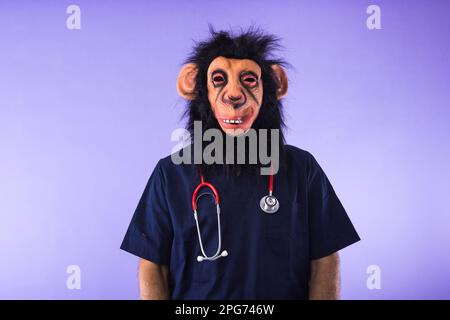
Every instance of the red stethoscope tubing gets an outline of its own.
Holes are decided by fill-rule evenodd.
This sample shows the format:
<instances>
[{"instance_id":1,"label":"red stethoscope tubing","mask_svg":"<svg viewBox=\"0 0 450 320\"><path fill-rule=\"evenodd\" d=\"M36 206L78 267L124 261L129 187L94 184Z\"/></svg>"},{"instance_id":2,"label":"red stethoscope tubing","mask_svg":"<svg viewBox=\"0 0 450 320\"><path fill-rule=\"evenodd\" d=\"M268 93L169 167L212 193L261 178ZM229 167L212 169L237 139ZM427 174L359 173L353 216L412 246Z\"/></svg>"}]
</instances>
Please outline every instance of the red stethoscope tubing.
<instances>
[{"instance_id":1,"label":"red stethoscope tubing","mask_svg":"<svg viewBox=\"0 0 450 320\"><path fill-rule=\"evenodd\" d=\"M272 173L269 177L269 191L271 195L273 192L273 183L274 179Z\"/></svg>"},{"instance_id":2,"label":"red stethoscope tubing","mask_svg":"<svg viewBox=\"0 0 450 320\"><path fill-rule=\"evenodd\" d=\"M196 200L199 192L201 188L206 187L210 189L213 192L214 196L216 206L220 203L220 199L219 194L217 190L211 183L207 182L205 182L203 175L200 175L201 182L198 184L193 193L191 202L192 206L194 212L196 212L197 208ZM274 179L272 173L269 177L269 191L271 195L273 191L273 183Z\"/></svg>"},{"instance_id":3,"label":"red stethoscope tubing","mask_svg":"<svg viewBox=\"0 0 450 320\"><path fill-rule=\"evenodd\" d=\"M204 179L203 175L200 175L201 180L200 184L196 187L192 196L192 202L191 200L193 211L195 212L197 209L196 201L199 190L204 187L208 187L213 193L216 204L217 206L220 202L219 194L216 188L210 183L204 181Z\"/></svg>"}]
</instances>

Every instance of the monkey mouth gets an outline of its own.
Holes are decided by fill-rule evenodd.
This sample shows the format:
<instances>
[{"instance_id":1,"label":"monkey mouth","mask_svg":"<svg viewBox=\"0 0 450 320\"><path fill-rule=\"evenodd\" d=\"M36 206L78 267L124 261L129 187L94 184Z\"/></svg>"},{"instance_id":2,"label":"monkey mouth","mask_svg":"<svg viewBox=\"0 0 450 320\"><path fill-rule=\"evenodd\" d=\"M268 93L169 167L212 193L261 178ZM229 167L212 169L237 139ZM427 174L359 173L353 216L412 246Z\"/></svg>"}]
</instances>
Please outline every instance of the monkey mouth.
<instances>
[{"instance_id":1,"label":"monkey mouth","mask_svg":"<svg viewBox=\"0 0 450 320\"><path fill-rule=\"evenodd\" d=\"M239 116L221 116L217 117L217 119L223 129L235 129L244 128L248 127L248 123L251 121L252 117L252 113L250 113L245 115Z\"/></svg>"},{"instance_id":2,"label":"monkey mouth","mask_svg":"<svg viewBox=\"0 0 450 320\"><path fill-rule=\"evenodd\" d=\"M253 117L253 112L252 112L247 113L247 114L239 116L219 116L217 117L217 121L218 121L223 130L233 130L229 132L237 132L236 130L240 131L241 130L246 131L251 125L251 124Z\"/></svg>"},{"instance_id":3,"label":"monkey mouth","mask_svg":"<svg viewBox=\"0 0 450 320\"><path fill-rule=\"evenodd\" d=\"M243 121L242 117L237 117L239 118L231 119L221 119L223 123L231 124L236 125L238 125L242 123Z\"/></svg>"}]
</instances>

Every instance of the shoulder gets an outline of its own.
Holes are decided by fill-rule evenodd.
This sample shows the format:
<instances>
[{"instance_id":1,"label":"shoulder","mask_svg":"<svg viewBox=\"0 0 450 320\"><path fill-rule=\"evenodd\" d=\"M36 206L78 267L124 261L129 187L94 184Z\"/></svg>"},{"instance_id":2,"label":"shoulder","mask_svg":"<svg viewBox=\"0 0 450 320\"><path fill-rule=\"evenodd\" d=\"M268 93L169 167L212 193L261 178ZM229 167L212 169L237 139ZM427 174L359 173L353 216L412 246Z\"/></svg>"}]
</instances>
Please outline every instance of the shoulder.
<instances>
[{"instance_id":1,"label":"shoulder","mask_svg":"<svg viewBox=\"0 0 450 320\"><path fill-rule=\"evenodd\" d=\"M159 170L164 171L170 170L171 169L173 164L172 160L172 156L170 155L164 157L159 160L156 166Z\"/></svg>"},{"instance_id":2,"label":"shoulder","mask_svg":"<svg viewBox=\"0 0 450 320\"><path fill-rule=\"evenodd\" d=\"M170 175L182 175L189 174L193 171L195 171L194 167L195 165L190 163L192 161L188 161L185 163L178 163L179 156L183 154L187 150L182 149L164 157L159 160L156 165L155 170L159 172L164 178Z\"/></svg>"},{"instance_id":3,"label":"shoulder","mask_svg":"<svg viewBox=\"0 0 450 320\"><path fill-rule=\"evenodd\" d=\"M310 152L306 150L292 145L286 144L284 147L285 155L287 159L287 160L295 162L297 164L301 164L306 163L310 161L314 158Z\"/></svg>"},{"instance_id":4,"label":"shoulder","mask_svg":"<svg viewBox=\"0 0 450 320\"><path fill-rule=\"evenodd\" d=\"M322 170L318 162L314 156L308 151L291 145L285 145L285 156L287 167L287 169L291 171L295 168L297 168L301 171L306 173L308 180L312 179L314 176Z\"/></svg>"}]
</instances>

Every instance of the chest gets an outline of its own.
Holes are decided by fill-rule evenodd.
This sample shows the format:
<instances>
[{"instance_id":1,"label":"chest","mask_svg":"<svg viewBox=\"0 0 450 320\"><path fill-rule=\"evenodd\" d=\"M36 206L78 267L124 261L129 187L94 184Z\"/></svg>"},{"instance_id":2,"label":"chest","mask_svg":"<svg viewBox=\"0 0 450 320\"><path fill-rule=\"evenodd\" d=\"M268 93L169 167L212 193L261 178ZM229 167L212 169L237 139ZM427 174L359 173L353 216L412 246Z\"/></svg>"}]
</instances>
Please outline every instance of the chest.
<instances>
[{"instance_id":1,"label":"chest","mask_svg":"<svg viewBox=\"0 0 450 320\"><path fill-rule=\"evenodd\" d=\"M222 232L227 237L242 237L268 235L294 236L307 231L308 218L307 213L307 201L306 184L300 175L287 174L280 171L274 178L273 194L279 202L279 210L273 214L265 213L260 206L260 199L269 194L269 176L260 176L249 179L234 180L221 177L208 177L207 180L217 189L220 200L220 225ZM193 191L199 183L194 175L189 179L179 179L176 186L176 191L169 194L168 198L168 205L172 220L175 240L186 241L192 241L197 236L197 232L191 203ZM203 188L198 193L202 195L198 199L197 204L198 220L201 226L202 236L213 239L217 237L218 220L214 198L208 188Z\"/></svg>"}]
</instances>

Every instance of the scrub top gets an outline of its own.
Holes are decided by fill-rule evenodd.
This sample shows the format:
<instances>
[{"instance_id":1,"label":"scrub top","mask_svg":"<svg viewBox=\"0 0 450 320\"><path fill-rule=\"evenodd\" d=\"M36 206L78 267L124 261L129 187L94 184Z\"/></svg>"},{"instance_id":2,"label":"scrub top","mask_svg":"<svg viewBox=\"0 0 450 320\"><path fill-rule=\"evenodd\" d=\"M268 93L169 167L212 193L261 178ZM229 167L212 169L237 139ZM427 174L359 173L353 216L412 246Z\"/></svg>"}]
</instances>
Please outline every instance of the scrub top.
<instances>
[{"instance_id":1,"label":"scrub top","mask_svg":"<svg viewBox=\"0 0 450 320\"><path fill-rule=\"evenodd\" d=\"M169 266L169 283L172 299L308 299L310 272L310 261L327 256L355 242L360 239L326 175L315 159L309 152L286 144L285 162L274 177L274 194L281 204L276 214L265 214L260 207L260 199L268 193L269 177L260 175L243 175L238 178L230 178L220 173L205 177L206 181L212 183L220 193L222 250L227 250L228 256L216 260L198 262L197 258L201 253L191 202L193 191L199 183L199 176L194 165L174 165L170 156L160 160L156 166L146 186L120 248L157 264ZM218 243L217 216L213 197L203 196L198 201L198 214L203 244L206 253L209 257L216 252Z\"/></svg>"}]
</instances>

